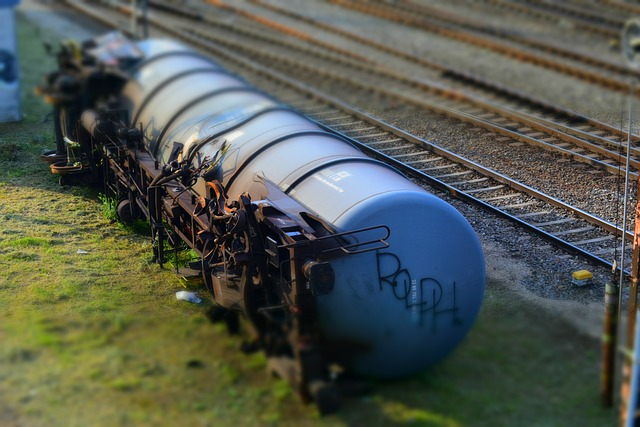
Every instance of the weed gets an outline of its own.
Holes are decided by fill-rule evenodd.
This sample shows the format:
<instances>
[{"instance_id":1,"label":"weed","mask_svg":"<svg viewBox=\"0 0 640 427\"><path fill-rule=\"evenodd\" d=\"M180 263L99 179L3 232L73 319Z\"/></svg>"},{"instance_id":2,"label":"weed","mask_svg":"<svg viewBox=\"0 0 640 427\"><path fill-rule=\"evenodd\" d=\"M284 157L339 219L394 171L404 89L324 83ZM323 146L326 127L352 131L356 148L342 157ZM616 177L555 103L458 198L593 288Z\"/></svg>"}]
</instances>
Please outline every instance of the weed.
<instances>
[{"instance_id":1,"label":"weed","mask_svg":"<svg viewBox=\"0 0 640 427\"><path fill-rule=\"evenodd\" d=\"M388 418L396 425L405 425L409 426L414 425L423 425L449 427L461 427L460 423L453 419L436 413L421 409L415 408L411 408L401 402L382 402L383 411Z\"/></svg>"},{"instance_id":2,"label":"weed","mask_svg":"<svg viewBox=\"0 0 640 427\"><path fill-rule=\"evenodd\" d=\"M283 380L279 380L274 383L274 388L273 393L276 399L278 400L282 400L291 395L291 388L288 382L287 382Z\"/></svg>"},{"instance_id":3,"label":"weed","mask_svg":"<svg viewBox=\"0 0 640 427\"><path fill-rule=\"evenodd\" d=\"M51 240L49 239L34 237L23 237L18 239L2 242L0 243L0 247L19 247L40 246L48 246L51 244Z\"/></svg>"},{"instance_id":4,"label":"weed","mask_svg":"<svg viewBox=\"0 0 640 427\"><path fill-rule=\"evenodd\" d=\"M233 367L229 364L224 363L220 368L220 372L222 376L224 382L228 384L233 384L237 382L240 376L238 371Z\"/></svg>"},{"instance_id":5,"label":"weed","mask_svg":"<svg viewBox=\"0 0 640 427\"><path fill-rule=\"evenodd\" d=\"M209 403L207 402L195 402L193 405L193 410L200 412L203 412L207 410L209 406Z\"/></svg>"},{"instance_id":6,"label":"weed","mask_svg":"<svg viewBox=\"0 0 640 427\"><path fill-rule=\"evenodd\" d=\"M280 424L282 420L282 416L279 413L275 412L267 412L260 416L261 421L268 425L272 425L276 426Z\"/></svg>"},{"instance_id":7,"label":"weed","mask_svg":"<svg viewBox=\"0 0 640 427\"><path fill-rule=\"evenodd\" d=\"M115 222L119 220L117 213L117 206L118 202L115 198L104 195L103 193L98 194L98 198L101 202L100 211L104 217L106 219L112 222Z\"/></svg>"},{"instance_id":8,"label":"weed","mask_svg":"<svg viewBox=\"0 0 640 427\"><path fill-rule=\"evenodd\" d=\"M128 392L136 389L140 386L141 382L140 378L136 378L130 377L132 378L119 378L109 383L109 386L115 390Z\"/></svg>"},{"instance_id":9,"label":"weed","mask_svg":"<svg viewBox=\"0 0 640 427\"><path fill-rule=\"evenodd\" d=\"M267 360L265 356L262 352L256 352L247 357L246 366L252 368L256 369L259 368L266 368L267 364Z\"/></svg>"},{"instance_id":10,"label":"weed","mask_svg":"<svg viewBox=\"0 0 640 427\"><path fill-rule=\"evenodd\" d=\"M143 236L151 236L151 228L150 223L146 220L139 219L129 224L124 225L125 230L129 231L135 234Z\"/></svg>"}]
</instances>

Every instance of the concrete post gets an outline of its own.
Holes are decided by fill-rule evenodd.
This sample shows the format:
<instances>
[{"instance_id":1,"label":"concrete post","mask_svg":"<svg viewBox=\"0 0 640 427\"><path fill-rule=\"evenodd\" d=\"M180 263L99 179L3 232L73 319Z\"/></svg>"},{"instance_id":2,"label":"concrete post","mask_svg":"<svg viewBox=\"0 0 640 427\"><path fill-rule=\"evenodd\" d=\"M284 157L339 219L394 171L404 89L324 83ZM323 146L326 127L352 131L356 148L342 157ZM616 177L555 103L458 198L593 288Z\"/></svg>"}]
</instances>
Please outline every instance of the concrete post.
<instances>
[{"instance_id":1,"label":"concrete post","mask_svg":"<svg viewBox=\"0 0 640 427\"><path fill-rule=\"evenodd\" d=\"M19 68L18 69L17 50L16 25L15 18L15 8L20 0L0 0L0 123L16 121L21 120L20 103Z\"/></svg>"}]
</instances>

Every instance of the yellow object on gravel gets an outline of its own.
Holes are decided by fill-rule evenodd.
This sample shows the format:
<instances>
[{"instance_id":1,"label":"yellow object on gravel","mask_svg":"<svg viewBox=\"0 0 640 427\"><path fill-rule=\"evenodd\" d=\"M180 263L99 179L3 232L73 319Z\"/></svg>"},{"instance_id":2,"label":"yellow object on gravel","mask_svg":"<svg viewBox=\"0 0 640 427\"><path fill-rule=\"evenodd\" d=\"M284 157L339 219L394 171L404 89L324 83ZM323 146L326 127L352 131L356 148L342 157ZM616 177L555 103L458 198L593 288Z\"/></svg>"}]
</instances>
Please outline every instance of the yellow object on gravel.
<instances>
[{"instance_id":1,"label":"yellow object on gravel","mask_svg":"<svg viewBox=\"0 0 640 427\"><path fill-rule=\"evenodd\" d=\"M572 273L572 280L571 282L576 285L581 286L587 285L593 277L593 275L590 271L586 270L580 270Z\"/></svg>"}]
</instances>

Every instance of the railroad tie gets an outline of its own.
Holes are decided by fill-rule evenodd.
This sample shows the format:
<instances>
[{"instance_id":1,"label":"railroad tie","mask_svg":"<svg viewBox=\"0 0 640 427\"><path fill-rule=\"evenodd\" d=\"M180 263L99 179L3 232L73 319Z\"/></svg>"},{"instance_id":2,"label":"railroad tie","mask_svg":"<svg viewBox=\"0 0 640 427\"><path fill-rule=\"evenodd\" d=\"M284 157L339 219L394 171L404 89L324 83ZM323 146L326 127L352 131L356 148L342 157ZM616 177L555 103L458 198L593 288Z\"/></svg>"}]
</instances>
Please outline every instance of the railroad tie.
<instances>
[{"instance_id":1,"label":"railroad tie","mask_svg":"<svg viewBox=\"0 0 640 427\"><path fill-rule=\"evenodd\" d=\"M441 179L453 177L457 177L473 173L474 172L470 170L466 170L464 171L456 172L447 174L439 175L433 175L432 177L436 179Z\"/></svg>"},{"instance_id":2,"label":"railroad tie","mask_svg":"<svg viewBox=\"0 0 640 427\"><path fill-rule=\"evenodd\" d=\"M368 143L366 144L370 145L379 144L385 143L396 142L403 140L400 138L392 138L394 139L389 139L382 141L376 141ZM381 132L383 133L378 133L359 136L358 139L361 140L366 138L370 138L389 135L385 132Z\"/></svg>"},{"instance_id":3,"label":"railroad tie","mask_svg":"<svg viewBox=\"0 0 640 427\"><path fill-rule=\"evenodd\" d=\"M594 251L592 251L592 254L596 255L600 255L611 254L617 251L620 248L614 247L606 247L608 248L604 248Z\"/></svg>"},{"instance_id":4,"label":"railroad tie","mask_svg":"<svg viewBox=\"0 0 640 427\"><path fill-rule=\"evenodd\" d=\"M490 179L487 177L481 177L483 178L479 178L470 180L466 180L449 183L447 183L447 185L454 186L458 186L468 184L483 182L487 181Z\"/></svg>"},{"instance_id":5,"label":"railroad tie","mask_svg":"<svg viewBox=\"0 0 640 427\"><path fill-rule=\"evenodd\" d=\"M400 138L394 138L392 139L388 139L380 141L375 141L367 143L368 146L379 145L387 143L393 143L398 142L403 140ZM379 133L381 134L366 135L358 137L359 140L362 140L364 138L369 138L387 135L384 133Z\"/></svg>"},{"instance_id":6,"label":"railroad tie","mask_svg":"<svg viewBox=\"0 0 640 427\"><path fill-rule=\"evenodd\" d=\"M405 145L397 147L392 147L379 149L378 151L383 153L393 151L409 148L413 148L416 146L412 144L408 144L410 145Z\"/></svg>"},{"instance_id":7,"label":"railroad tie","mask_svg":"<svg viewBox=\"0 0 640 427\"><path fill-rule=\"evenodd\" d=\"M406 165L410 165L422 163L429 163L441 160L443 160L443 157L435 157L431 158L425 159L420 159L412 161L404 162Z\"/></svg>"},{"instance_id":8,"label":"railroad tie","mask_svg":"<svg viewBox=\"0 0 640 427\"><path fill-rule=\"evenodd\" d=\"M426 151L422 151L414 153L409 153L396 155L392 156L397 159L403 158L428 154L432 154L432 152L430 151L424 150Z\"/></svg>"},{"instance_id":9,"label":"railroad tie","mask_svg":"<svg viewBox=\"0 0 640 427\"><path fill-rule=\"evenodd\" d=\"M502 207L503 210L510 209L522 208L523 207L534 205L539 202L537 200L534 200L530 201L519 203L508 205Z\"/></svg>"},{"instance_id":10,"label":"railroad tie","mask_svg":"<svg viewBox=\"0 0 640 427\"><path fill-rule=\"evenodd\" d=\"M542 227L561 224L569 222L573 222L576 220L573 218L565 218L557 220L540 223L533 223L532 225L536 226L537 227Z\"/></svg>"},{"instance_id":11,"label":"railroad tie","mask_svg":"<svg viewBox=\"0 0 640 427\"><path fill-rule=\"evenodd\" d=\"M519 197L522 195L519 193L510 193L508 194L503 195L487 198L481 198L482 201L487 202L492 202L500 200L510 199L511 198ZM501 207L502 210L505 207Z\"/></svg>"},{"instance_id":12,"label":"railroad tie","mask_svg":"<svg viewBox=\"0 0 640 427\"><path fill-rule=\"evenodd\" d=\"M503 185L502 184L500 185L472 190L465 191L465 193L469 194L476 193L486 192L498 190L506 187Z\"/></svg>"},{"instance_id":13,"label":"railroad tie","mask_svg":"<svg viewBox=\"0 0 640 427\"><path fill-rule=\"evenodd\" d=\"M587 227L578 228L552 233L551 234L557 237L562 236L579 233L593 230L596 228L592 226L585 226Z\"/></svg>"},{"instance_id":14,"label":"railroad tie","mask_svg":"<svg viewBox=\"0 0 640 427\"><path fill-rule=\"evenodd\" d=\"M612 235L606 235L608 236L603 236L601 237L584 240L575 242L570 242L574 245L577 246L586 244L597 243L608 240L615 239L616 237Z\"/></svg>"},{"instance_id":15,"label":"railroad tie","mask_svg":"<svg viewBox=\"0 0 640 427\"><path fill-rule=\"evenodd\" d=\"M519 219L529 218L532 217L537 216L550 214L552 212L545 210L542 211L532 212L519 215L515 216Z\"/></svg>"},{"instance_id":16,"label":"railroad tie","mask_svg":"<svg viewBox=\"0 0 640 427\"><path fill-rule=\"evenodd\" d=\"M452 168L458 166L458 165L454 163L450 163L452 164L437 166L429 168L423 168L418 170L427 174L429 171L447 169Z\"/></svg>"}]
</instances>

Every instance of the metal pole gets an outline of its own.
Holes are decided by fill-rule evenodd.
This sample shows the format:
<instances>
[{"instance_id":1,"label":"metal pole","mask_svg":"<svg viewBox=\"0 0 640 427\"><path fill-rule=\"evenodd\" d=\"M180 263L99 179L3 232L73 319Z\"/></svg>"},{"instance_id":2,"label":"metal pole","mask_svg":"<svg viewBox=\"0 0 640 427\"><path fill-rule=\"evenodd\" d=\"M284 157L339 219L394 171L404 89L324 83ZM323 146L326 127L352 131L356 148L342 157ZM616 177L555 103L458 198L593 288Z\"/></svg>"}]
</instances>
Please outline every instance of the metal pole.
<instances>
[{"instance_id":1,"label":"metal pole","mask_svg":"<svg viewBox=\"0 0 640 427\"><path fill-rule=\"evenodd\" d=\"M618 309L617 324L621 325L622 309L622 297L624 286L624 266L626 243L626 238L628 207L629 172L629 167L632 138L633 101L635 86L635 80L632 80L630 85L631 89L629 97L628 132L627 145L627 151L625 167L624 199L623 204L623 219L622 232L620 272L618 291ZM635 323L635 298L632 298L631 291L632 286L630 286L629 293L626 347L630 351L633 347ZM628 396L628 383L630 375L630 366L627 359L622 361L622 369L621 380L622 384L621 397L621 419L626 416L626 408Z\"/></svg>"},{"instance_id":2,"label":"metal pole","mask_svg":"<svg viewBox=\"0 0 640 427\"><path fill-rule=\"evenodd\" d=\"M619 307L619 299L620 289L618 285L618 269L614 260L611 282L606 284L605 291L605 310L604 329L602 339L601 391L601 399L603 407L611 407L613 404L616 350L617 346Z\"/></svg>"},{"instance_id":3,"label":"metal pole","mask_svg":"<svg viewBox=\"0 0 640 427\"><path fill-rule=\"evenodd\" d=\"M630 173L630 159L631 155L632 133L633 105L633 99L635 88L635 80L632 80L631 85L631 90L629 98L629 116L627 146L625 169L624 197L623 206L623 217L620 267L621 275L620 273L619 286L620 290L623 290L624 280L625 257L627 224L628 202L629 179ZM620 292L618 306L622 307L622 292ZM618 323L620 322L621 314L622 310L619 310Z\"/></svg>"},{"instance_id":4,"label":"metal pole","mask_svg":"<svg viewBox=\"0 0 640 427\"><path fill-rule=\"evenodd\" d=\"M633 352L635 341L635 333L638 332L636 326L636 316L638 292L638 279L640 275L640 243L638 239L634 238L631 268L631 275L629 283L628 322L627 330L626 345L623 349L624 361L622 365L622 371L620 401L620 425L625 425L627 420L627 412L628 404L632 395L638 393L637 389L631 390L631 378L632 362L637 357ZM634 236L640 236L640 221L636 220L634 228ZM636 204L636 218L640 218L640 198ZM640 177L638 183L640 188Z\"/></svg>"},{"instance_id":5,"label":"metal pole","mask_svg":"<svg viewBox=\"0 0 640 427\"><path fill-rule=\"evenodd\" d=\"M637 294L638 276L640 272L640 246L636 237L640 232L640 221L636 219L634 229L633 253L631 264L631 277L629 283L628 321L626 335L626 345L623 351L625 358L622 364L622 370L620 400L620 425L626 425L629 420L627 411L632 395L637 393L637 390L630 390L631 381L632 360L636 359L633 353L635 339L636 325ZM630 19L625 25L622 35L622 53L630 69L636 70L640 69L640 20ZM629 153L631 148L632 136L632 105L635 94L635 80L632 80L629 101L629 117L627 147L627 162L625 180L625 192L623 226L623 233L626 233L627 208L628 200ZM624 274L624 266L621 265L620 283L622 286ZM636 204L636 216L640 211L640 199ZM621 256L624 260L625 237L622 241L623 252Z\"/></svg>"}]
</instances>

